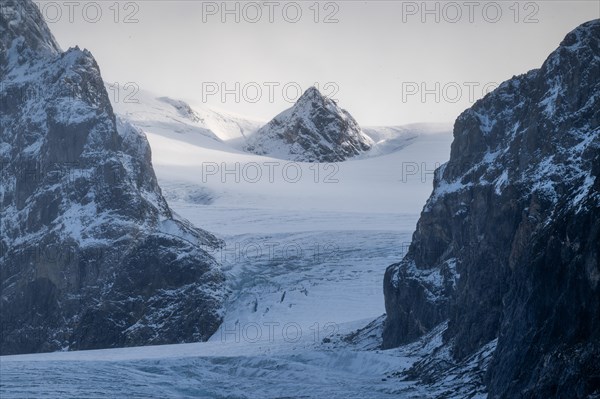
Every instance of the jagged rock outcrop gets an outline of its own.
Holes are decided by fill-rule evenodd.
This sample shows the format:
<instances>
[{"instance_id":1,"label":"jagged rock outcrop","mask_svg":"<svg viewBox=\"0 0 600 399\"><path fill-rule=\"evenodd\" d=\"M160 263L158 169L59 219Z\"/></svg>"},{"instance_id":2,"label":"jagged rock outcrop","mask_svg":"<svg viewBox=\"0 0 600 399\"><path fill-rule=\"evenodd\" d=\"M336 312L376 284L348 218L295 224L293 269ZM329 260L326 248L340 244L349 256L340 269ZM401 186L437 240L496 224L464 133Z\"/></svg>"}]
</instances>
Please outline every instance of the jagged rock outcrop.
<instances>
[{"instance_id":1,"label":"jagged rock outcrop","mask_svg":"<svg viewBox=\"0 0 600 399\"><path fill-rule=\"evenodd\" d=\"M314 86L305 91L293 107L281 113L250 137L244 150L260 155L266 155L282 159L303 162L338 162L371 149L373 142L361 129L358 124L348 112L342 109L332 100L323 96Z\"/></svg>"},{"instance_id":2,"label":"jagged rock outcrop","mask_svg":"<svg viewBox=\"0 0 600 399\"><path fill-rule=\"evenodd\" d=\"M456 361L464 360L494 340L499 339L486 378L490 398L581 398L600 393L600 179L600 19L582 25L570 33L539 69L510 79L462 114L456 121L450 161L436 171L433 192L423 210L406 257L386 270L384 282L387 315L382 344L389 348L413 340L446 320L449 326L443 336Z\"/></svg>"},{"instance_id":3,"label":"jagged rock outcrop","mask_svg":"<svg viewBox=\"0 0 600 399\"><path fill-rule=\"evenodd\" d=\"M205 250L220 245L219 240L173 215L162 195L151 164L151 152L145 137L133 127L116 119L103 83L98 65L90 53L76 48L62 52L32 0L4 0L0 9L0 175L0 354L187 342L207 339L220 324L224 287L224 276L217 263Z\"/></svg>"}]
</instances>

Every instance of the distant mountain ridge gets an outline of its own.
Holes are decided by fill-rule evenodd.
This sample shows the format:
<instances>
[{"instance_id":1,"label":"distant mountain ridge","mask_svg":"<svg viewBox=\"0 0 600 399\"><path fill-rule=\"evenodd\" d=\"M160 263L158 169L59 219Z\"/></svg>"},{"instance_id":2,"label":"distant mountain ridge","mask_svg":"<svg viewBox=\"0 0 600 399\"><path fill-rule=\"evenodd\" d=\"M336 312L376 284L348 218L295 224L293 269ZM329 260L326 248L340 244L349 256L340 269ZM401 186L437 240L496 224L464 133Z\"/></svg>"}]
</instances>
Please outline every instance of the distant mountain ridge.
<instances>
[{"instance_id":1,"label":"distant mountain ridge","mask_svg":"<svg viewBox=\"0 0 600 399\"><path fill-rule=\"evenodd\" d=\"M289 153L290 144L281 142L277 139L268 140L264 137L259 137L256 133L267 125L263 122L249 119L205 106L193 105L184 101L154 94L140 89L136 94L134 102L113 101L112 105L118 115L146 133L150 133L171 139L203 147L210 147L247 152L249 146L258 141L269 147L279 146L283 151L259 154L283 159L298 160L312 162L316 157L309 154L305 157L297 157ZM435 136L451 135L452 125L447 123L417 123L398 126L372 126L358 127L370 147L366 150L361 150L345 159L356 159L380 156L399 151L407 146L420 140L435 139Z\"/></svg>"}]
</instances>

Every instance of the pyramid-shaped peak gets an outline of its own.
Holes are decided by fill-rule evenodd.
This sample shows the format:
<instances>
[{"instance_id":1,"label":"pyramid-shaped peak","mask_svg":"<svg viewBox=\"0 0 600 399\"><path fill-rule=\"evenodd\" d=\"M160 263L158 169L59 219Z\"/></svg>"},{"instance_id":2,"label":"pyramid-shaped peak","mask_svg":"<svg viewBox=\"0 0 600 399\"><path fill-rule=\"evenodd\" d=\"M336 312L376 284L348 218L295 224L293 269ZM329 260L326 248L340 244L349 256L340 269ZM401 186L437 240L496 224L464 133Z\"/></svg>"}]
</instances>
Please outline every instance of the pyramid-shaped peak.
<instances>
[{"instance_id":1,"label":"pyramid-shaped peak","mask_svg":"<svg viewBox=\"0 0 600 399\"><path fill-rule=\"evenodd\" d=\"M317 100L324 100L325 98L318 89L317 87L313 86L311 86L301 95L297 102L300 103Z\"/></svg>"},{"instance_id":2,"label":"pyramid-shaped peak","mask_svg":"<svg viewBox=\"0 0 600 399\"><path fill-rule=\"evenodd\" d=\"M339 162L369 150L373 143L350 114L338 106L333 100L323 96L317 88L312 86L303 93L294 106L282 112L252 136L245 147L247 151L262 155L267 155L277 158L303 162Z\"/></svg>"}]
</instances>

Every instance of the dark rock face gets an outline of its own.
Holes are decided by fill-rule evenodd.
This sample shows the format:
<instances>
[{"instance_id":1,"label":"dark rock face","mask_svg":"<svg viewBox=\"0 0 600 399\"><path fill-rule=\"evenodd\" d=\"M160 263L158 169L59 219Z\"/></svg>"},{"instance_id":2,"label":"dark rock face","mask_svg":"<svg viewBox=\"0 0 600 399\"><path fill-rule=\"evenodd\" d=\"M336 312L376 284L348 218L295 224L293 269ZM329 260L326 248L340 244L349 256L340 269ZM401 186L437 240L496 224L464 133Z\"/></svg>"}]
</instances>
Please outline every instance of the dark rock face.
<instances>
[{"instance_id":1,"label":"dark rock face","mask_svg":"<svg viewBox=\"0 0 600 399\"><path fill-rule=\"evenodd\" d=\"M568 34L557 50L550 55L541 68L511 79L462 114L456 121L450 161L437 170L433 192L423 210L407 256L386 270L384 288L388 318L383 333L384 347L393 347L412 340L448 319L444 340L451 346L454 359L463 360L496 338L498 343L486 375L490 398L539 397L584 397L600 391L600 192L600 21L594 19Z\"/></svg>"},{"instance_id":2,"label":"dark rock face","mask_svg":"<svg viewBox=\"0 0 600 399\"><path fill-rule=\"evenodd\" d=\"M315 87L311 87L301 96L293 107L281 113L259 130L249 140L244 150L260 155L266 155L288 160L304 162L334 162L343 161L350 157L357 155L370 149L373 143L371 139L362 131L352 116L346 111L340 108L334 101L323 96Z\"/></svg>"},{"instance_id":3,"label":"dark rock face","mask_svg":"<svg viewBox=\"0 0 600 399\"><path fill-rule=\"evenodd\" d=\"M224 277L217 262L205 251L221 244L214 236L174 217L162 195L152 168L150 148L144 136L133 127L116 119L105 90L98 66L90 53L76 48L62 53L32 1L11 1L2 2L0 18L0 83L0 166L0 355L68 349L85 349L200 341L207 339L220 324L224 288Z\"/></svg>"}]
</instances>

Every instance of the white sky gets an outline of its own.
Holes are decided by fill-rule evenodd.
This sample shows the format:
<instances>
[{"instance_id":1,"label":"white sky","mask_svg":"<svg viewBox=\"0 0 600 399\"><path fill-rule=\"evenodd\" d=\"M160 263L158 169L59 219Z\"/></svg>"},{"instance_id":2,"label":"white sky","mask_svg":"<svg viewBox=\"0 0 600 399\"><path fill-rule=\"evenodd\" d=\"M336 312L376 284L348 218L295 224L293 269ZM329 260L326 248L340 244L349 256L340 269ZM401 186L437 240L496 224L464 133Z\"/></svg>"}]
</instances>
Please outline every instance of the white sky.
<instances>
[{"instance_id":1,"label":"white sky","mask_svg":"<svg viewBox=\"0 0 600 399\"><path fill-rule=\"evenodd\" d=\"M482 96L484 86L495 84L539 66L570 30L585 21L600 17L600 0L566 1L431 2L381 1L323 1L318 3L319 17L315 23L315 1L279 2L227 2L227 8L238 7L240 22L235 22L235 14L223 15L223 2L181 1L94 1L73 2L61 1L37 1L63 50L76 45L91 50L100 65L105 81L122 83L133 82L143 89L162 95L186 100L193 104L205 104L256 119L268 120L290 105L296 94L296 87L304 89L317 82L326 95L338 91L333 97L363 125L394 125L418 122L451 122L476 99ZM222 102L221 85L234 90L239 81L239 101L230 93ZM323 19L331 13L338 22L324 24ZM297 7L303 13L297 23L288 22L295 18ZM251 22L257 15L257 4L263 15L257 23ZM430 89L431 93L422 98L422 88ZM218 90L217 94L207 93L210 88ZM270 7L274 10L271 23L269 14ZM425 7L435 12L426 15ZM257 86L262 93L257 97Z\"/></svg>"}]
</instances>

